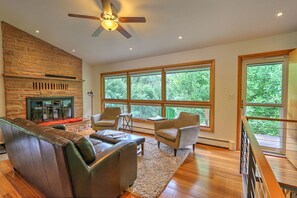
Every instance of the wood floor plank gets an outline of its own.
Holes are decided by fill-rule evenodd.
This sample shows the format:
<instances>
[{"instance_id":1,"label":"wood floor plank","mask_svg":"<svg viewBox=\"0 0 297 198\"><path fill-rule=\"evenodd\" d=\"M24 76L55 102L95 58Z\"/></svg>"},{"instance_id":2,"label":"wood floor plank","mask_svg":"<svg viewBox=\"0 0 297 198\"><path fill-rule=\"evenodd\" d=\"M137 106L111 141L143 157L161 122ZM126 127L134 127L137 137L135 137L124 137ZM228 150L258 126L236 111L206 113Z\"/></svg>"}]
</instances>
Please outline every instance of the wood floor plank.
<instances>
[{"instance_id":1,"label":"wood floor plank","mask_svg":"<svg viewBox=\"0 0 297 198\"><path fill-rule=\"evenodd\" d=\"M6 182L5 189L6 193L10 195L14 195L11 197L43 197L45 196L41 193L34 187L23 179L19 174L14 171L11 165L8 160L6 160L0 162L0 174L4 177L0 177L0 182L2 187L2 182Z\"/></svg>"}]
</instances>

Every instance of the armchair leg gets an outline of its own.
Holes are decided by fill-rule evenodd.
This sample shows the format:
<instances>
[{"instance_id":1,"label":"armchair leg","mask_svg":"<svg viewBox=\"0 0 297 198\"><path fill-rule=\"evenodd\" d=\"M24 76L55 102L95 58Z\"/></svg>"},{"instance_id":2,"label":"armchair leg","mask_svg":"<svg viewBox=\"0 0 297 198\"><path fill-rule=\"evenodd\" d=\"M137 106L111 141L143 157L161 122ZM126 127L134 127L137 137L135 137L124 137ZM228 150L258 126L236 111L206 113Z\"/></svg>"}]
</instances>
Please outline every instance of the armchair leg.
<instances>
[{"instance_id":1,"label":"armchair leg","mask_svg":"<svg viewBox=\"0 0 297 198\"><path fill-rule=\"evenodd\" d=\"M191 145L193 146L193 152L195 152L195 144Z\"/></svg>"},{"instance_id":2,"label":"armchair leg","mask_svg":"<svg viewBox=\"0 0 297 198\"><path fill-rule=\"evenodd\" d=\"M177 150L178 149L174 149L174 156L176 156Z\"/></svg>"},{"instance_id":3,"label":"armchair leg","mask_svg":"<svg viewBox=\"0 0 297 198\"><path fill-rule=\"evenodd\" d=\"M158 148L160 148L160 142L158 140Z\"/></svg>"}]
</instances>

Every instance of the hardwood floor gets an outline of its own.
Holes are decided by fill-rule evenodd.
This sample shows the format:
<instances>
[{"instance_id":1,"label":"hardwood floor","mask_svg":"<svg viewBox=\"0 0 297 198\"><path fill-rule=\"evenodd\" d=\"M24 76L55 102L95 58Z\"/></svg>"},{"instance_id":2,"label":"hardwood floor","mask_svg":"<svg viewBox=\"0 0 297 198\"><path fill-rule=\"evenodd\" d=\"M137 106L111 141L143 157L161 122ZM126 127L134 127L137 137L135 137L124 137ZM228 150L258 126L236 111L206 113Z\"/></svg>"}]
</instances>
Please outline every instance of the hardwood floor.
<instances>
[{"instance_id":1,"label":"hardwood floor","mask_svg":"<svg viewBox=\"0 0 297 198\"><path fill-rule=\"evenodd\" d=\"M242 187L241 176L239 173L239 152L232 152L225 149L201 145L196 145L196 151L194 155L190 154L189 156L178 170L163 192L160 197L199 197L242 197Z\"/></svg>"},{"instance_id":2,"label":"hardwood floor","mask_svg":"<svg viewBox=\"0 0 297 198\"><path fill-rule=\"evenodd\" d=\"M237 197L235 198L242 197L242 186L241 177L239 173L239 152L229 151L225 149L214 147L197 144L195 154L191 153L190 154L171 180L160 196L161 198L178 197ZM14 172L9 162L10 161L0 161L0 197L42 197L44 196L33 187L22 179L18 174ZM125 198L136 197L128 192L126 192L120 197Z\"/></svg>"}]
</instances>

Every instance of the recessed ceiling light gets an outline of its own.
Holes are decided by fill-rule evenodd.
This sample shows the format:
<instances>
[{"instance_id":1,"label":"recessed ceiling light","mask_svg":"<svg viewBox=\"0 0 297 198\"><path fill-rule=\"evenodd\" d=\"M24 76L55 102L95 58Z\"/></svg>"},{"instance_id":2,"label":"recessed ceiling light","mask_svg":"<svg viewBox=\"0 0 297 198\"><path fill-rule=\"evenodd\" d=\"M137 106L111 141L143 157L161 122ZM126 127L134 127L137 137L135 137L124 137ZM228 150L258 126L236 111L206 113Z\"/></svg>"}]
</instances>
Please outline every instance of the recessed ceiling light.
<instances>
[{"instance_id":1,"label":"recessed ceiling light","mask_svg":"<svg viewBox=\"0 0 297 198\"><path fill-rule=\"evenodd\" d=\"M275 15L278 17L279 17L283 16L283 12L279 12Z\"/></svg>"},{"instance_id":2,"label":"recessed ceiling light","mask_svg":"<svg viewBox=\"0 0 297 198\"><path fill-rule=\"evenodd\" d=\"M177 38L181 40L181 39L184 37L180 36Z\"/></svg>"},{"instance_id":3,"label":"recessed ceiling light","mask_svg":"<svg viewBox=\"0 0 297 198\"><path fill-rule=\"evenodd\" d=\"M34 31L38 34L39 32L39 30Z\"/></svg>"},{"instance_id":4,"label":"recessed ceiling light","mask_svg":"<svg viewBox=\"0 0 297 198\"><path fill-rule=\"evenodd\" d=\"M75 52L75 49L73 49L72 52Z\"/></svg>"},{"instance_id":5,"label":"recessed ceiling light","mask_svg":"<svg viewBox=\"0 0 297 198\"><path fill-rule=\"evenodd\" d=\"M134 50L132 49L134 48L129 48L130 51Z\"/></svg>"}]
</instances>

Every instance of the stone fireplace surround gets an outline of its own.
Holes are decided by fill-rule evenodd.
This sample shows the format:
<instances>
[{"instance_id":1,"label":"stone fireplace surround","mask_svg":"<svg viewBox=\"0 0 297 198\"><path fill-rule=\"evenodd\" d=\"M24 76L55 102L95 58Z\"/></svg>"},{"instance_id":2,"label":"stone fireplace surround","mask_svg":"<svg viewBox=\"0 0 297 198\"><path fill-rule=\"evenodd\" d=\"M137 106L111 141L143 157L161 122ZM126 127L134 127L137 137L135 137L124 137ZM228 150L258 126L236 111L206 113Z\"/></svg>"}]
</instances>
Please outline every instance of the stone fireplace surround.
<instances>
[{"instance_id":1,"label":"stone fireplace surround","mask_svg":"<svg viewBox=\"0 0 297 198\"><path fill-rule=\"evenodd\" d=\"M1 25L2 29L3 47L4 80L5 96L6 116L10 118L15 118L17 117L26 118L26 97L74 97L74 117L82 117L83 111L82 82L82 60L54 46L2 21Z\"/></svg>"}]
</instances>

